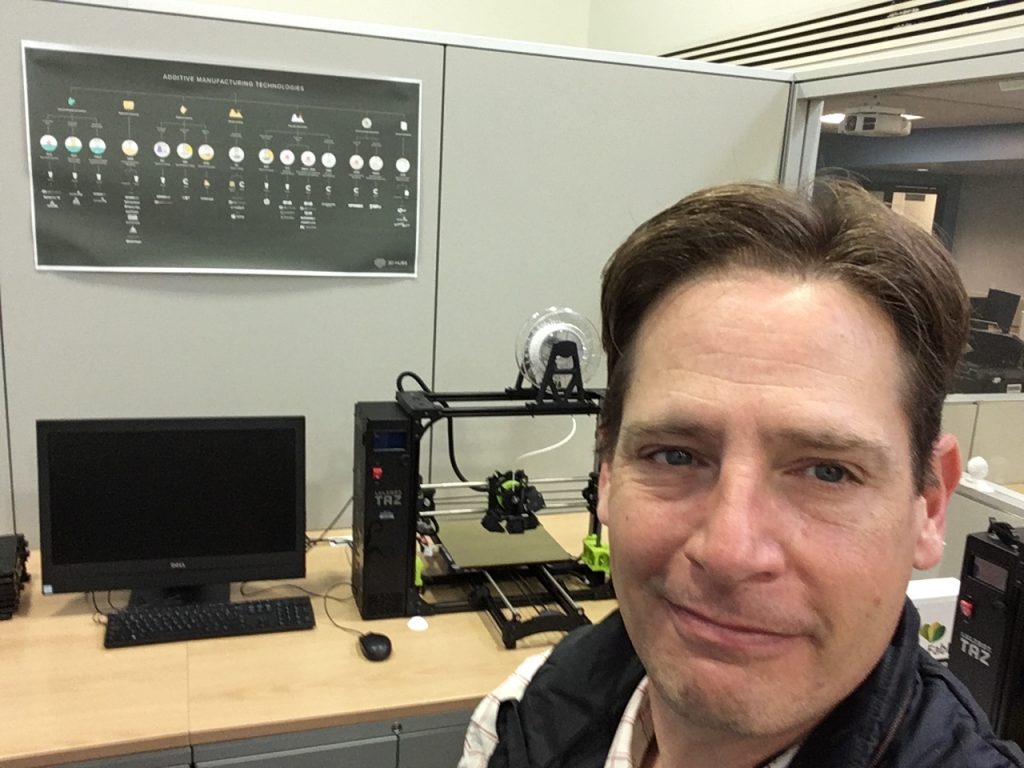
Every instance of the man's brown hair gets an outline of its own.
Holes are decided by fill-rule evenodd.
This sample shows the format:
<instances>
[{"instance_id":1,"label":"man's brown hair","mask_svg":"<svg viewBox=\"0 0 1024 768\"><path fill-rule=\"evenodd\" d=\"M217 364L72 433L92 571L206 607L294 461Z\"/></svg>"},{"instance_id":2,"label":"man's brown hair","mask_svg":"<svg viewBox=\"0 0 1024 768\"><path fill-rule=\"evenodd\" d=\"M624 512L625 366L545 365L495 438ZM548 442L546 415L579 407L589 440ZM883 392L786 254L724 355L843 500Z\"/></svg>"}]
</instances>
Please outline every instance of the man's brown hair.
<instances>
[{"instance_id":1,"label":"man's brown hair","mask_svg":"<svg viewBox=\"0 0 1024 768\"><path fill-rule=\"evenodd\" d=\"M957 269L942 242L916 224L890 211L884 204L851 181L818 181L808 196L775 185L753 184L714 187L692 194L645 222L615 251L602 273L602 342L607 356L608 386L602 409L601 455L611 460L618 437L624 402L630 383L636 334L653 307L673 289L685 283L732 270L755 270L807 280L834 280L866 299L890 320L897 336L904 365L903 404L909 423L913 467L918 493L932 481L929 465L932 448L940 431L942 403L968 337L969 302Z\"/></svg>"}]
</instances>

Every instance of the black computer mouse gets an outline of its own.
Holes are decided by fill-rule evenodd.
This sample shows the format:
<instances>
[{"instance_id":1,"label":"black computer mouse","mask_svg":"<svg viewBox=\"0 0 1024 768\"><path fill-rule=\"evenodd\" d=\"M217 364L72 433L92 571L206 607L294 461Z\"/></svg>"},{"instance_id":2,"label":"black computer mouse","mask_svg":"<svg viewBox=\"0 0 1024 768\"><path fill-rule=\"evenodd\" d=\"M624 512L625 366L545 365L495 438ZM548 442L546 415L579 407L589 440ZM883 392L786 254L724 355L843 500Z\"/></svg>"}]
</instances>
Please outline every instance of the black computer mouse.
<instances>
[{"instance_id":1,"label":"black computer mouse","mask_svg":"<svg viewBox=\"0 0 1024 768\"><path fill-rule=\"evenodd\" d=\"M359 647L363 656L370 661L382 661L387 659L391 655L392 649L392 644L390 638L385 635L373 632L364 634L359 637Z\"/></svg>"}]
</instances>

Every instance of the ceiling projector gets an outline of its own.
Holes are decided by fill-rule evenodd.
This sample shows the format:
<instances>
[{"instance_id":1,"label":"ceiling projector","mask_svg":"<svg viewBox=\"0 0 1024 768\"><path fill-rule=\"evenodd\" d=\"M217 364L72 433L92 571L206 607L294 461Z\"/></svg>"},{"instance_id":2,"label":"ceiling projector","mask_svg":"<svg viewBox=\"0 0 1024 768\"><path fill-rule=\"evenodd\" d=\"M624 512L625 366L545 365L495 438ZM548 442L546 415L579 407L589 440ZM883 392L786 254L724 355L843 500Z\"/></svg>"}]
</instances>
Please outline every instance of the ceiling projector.
<instances>
[{"instance_id":1,"label":"ceiling projector","mask_svg":"<svg viewBox=\"0 0 1024 768\"><path fill-rule=\"evenodd\" d=\"M873 106L867 106L848 110L838 128L840 134L855 135L873 137L896 137L907 136L911 131L911 121L902 116L903 109L897 108L889 108Z\"/></svg>"}]
</instances>

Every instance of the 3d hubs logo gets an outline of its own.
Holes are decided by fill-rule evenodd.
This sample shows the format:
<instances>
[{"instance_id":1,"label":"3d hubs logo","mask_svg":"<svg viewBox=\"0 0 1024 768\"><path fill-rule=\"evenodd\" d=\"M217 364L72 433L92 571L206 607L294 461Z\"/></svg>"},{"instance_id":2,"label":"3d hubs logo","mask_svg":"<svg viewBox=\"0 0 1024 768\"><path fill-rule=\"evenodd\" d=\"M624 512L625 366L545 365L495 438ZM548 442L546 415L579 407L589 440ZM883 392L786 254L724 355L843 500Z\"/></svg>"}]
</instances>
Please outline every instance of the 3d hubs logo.
<instances>
[{"instance_id":1,"label":"3d hubs logo","mask_svg":"<svg viewBox=\"0 0 1024 768\"><path fill-rule=\"evenodd\" d=\"M921 626L919 633L928 643L936 643L946 634L946 627L938 621Z\"/></svg>"},{"instance_id":2,"label":"3d hubs logo","mask_svg":"<svg viewBox=\"0 0 1024 768\"><path fill-rule=\"evenodd\" d=\"M940 661L946 661L949 656L949 636L946 625L938 621L934 621L921 626L919 634L923 641L922 645L933 658Z\"/></svg>"}]
</instances>

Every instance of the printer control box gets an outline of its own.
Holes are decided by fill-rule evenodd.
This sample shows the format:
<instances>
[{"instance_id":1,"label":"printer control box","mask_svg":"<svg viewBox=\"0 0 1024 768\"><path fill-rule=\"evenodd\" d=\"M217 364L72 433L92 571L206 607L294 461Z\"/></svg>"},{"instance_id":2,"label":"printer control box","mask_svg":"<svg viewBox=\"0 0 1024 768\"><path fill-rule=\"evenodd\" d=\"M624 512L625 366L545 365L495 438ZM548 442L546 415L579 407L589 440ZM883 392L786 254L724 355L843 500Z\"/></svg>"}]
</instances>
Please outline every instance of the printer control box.
<instances>
[{"instance_id":1,"label":"printer control box","mask_svg":"<svg viewBox=\"0 0 1024 768\"><path fill-rule=\"evenodd\" d=\"M960 588L960 580L953 577L914 580L909 582L907 594L920 614L921 622L918 638L920 645L936 660L944 663L948 661L950 644Z\"/></svg>"}]
</instances>

